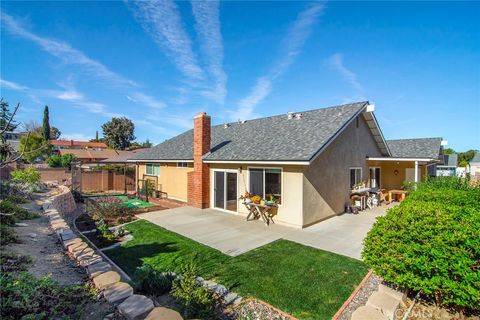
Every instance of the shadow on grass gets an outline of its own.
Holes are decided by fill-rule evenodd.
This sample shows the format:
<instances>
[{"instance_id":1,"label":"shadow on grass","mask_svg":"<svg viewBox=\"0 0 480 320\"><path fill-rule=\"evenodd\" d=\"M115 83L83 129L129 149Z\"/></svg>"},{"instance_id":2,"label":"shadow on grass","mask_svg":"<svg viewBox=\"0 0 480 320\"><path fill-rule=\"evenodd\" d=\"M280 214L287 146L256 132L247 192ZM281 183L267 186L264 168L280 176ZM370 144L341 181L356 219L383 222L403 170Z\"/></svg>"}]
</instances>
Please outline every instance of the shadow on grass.
<instances>
[{"instance_id":1,"label":"shadow on grass","mask_svg":"<svg viewBox=\"0 0 480 320\"><path fill-rule=\"evenodd\" d=\"M166 253L170 253L178 251L174 246L175 242L167 242L161 243L155 242L157 243L143 244L139 244L131 246L122 246L105 252L108 256L110 258L125 271L128 275L132 276L134 273L136 268L142 265L146 259L156 257Z\"/></svg>"}]
</instances>

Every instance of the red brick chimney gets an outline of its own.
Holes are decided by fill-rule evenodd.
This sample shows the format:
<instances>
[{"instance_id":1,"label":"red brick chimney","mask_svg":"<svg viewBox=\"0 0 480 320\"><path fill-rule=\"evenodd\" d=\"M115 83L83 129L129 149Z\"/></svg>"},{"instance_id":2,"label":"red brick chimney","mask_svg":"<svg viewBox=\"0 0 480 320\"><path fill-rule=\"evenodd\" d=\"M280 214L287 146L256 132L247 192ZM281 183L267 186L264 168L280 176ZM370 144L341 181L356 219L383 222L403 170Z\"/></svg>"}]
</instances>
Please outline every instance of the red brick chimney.
<instances>
[{"instance_id":1,"label":"red brick chimney","mask_svg":"<svg viewBox=\"0 0 480 320\"><path fill-rule=\"evenodd\" d=\"M210 117L204 112L194 117L193 157L194 159L194 171L188 173L188 189L187 193L188 203L191 206L203 209L209 207L209 191L210 187L209 174L209 169L207 164L203 163L202 156L210 151L211 141L211 122Z\"/></svg>"}]
</instances>

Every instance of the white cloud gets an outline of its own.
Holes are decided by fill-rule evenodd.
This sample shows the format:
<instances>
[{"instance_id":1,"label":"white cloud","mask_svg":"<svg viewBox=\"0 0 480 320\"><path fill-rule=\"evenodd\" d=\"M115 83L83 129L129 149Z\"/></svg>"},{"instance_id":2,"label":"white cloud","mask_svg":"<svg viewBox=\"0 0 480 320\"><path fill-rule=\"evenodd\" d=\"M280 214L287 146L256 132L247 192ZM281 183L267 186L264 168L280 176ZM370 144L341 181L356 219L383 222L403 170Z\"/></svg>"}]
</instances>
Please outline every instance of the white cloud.
<instances>
[{"instance_id":1,"label":"white cloud","mask_svg":"<svg viewBox=\"0 0 480 320\"><path fill-rule=\"evenodd\" d=\"M345 79L357 92L358 94L363 95L363 87L359 82L355 73L350 70L344 65L343 58L342 54L338 53L335 53L327 59L327 62L330 67L339 73L341 77Z\"/></svg>"},{"instance_id":2,"label":"white cloud","mask_svg":"<svg viewBox=\"0 0 480 320\"><path fill-rule=\"evenodd\" d=\"M99 62L90 58L80 51L72 47L68 43L61 41L42 37L33 33L25 28L11 16L3 12L2 11L1 16L2 24L7 31L13 35L15 35L31 41L39 46L47 52L68 64L81 66L83 70L92 75L107 81L111 84L117 85L136 86L135 82L127 79L120 75L108 69L106 66Z\"/></svg>"},{"instance_id":3,"label":"white cloud","mask_svg":"<svg viewBox=\"0 0 480 320\"><path fill-rule=\"evenodd\" d=\"M17 91L24 91L28 89L28 87L23 86L17 83L9 81L2 79L0 79L0 85L1 87Z\"/></svg>"},{"instance_id":4,"label":"white cloud","mask_svg":"<svg viewBox=\"0 0 480 320\"><path fill-rule=\"evenodd\" d=\"M259 77L247 96L239 101L237 110L231 114L233 119L241 118L239 119L251 118L254 114L254 107L269 95L272 89L274 81L284 74L295 60L296 56L301 52L301 49L310 35L312 27L322 13L325 7L324 3L315 2L299 13L298 17L290 27L285 38L283 39L282 54L279 60L277 60L272 69L265 75Z\"/></svg>"},{"instance_id":5,"label":"white cloud","mask_svg":"<svg viewBox=\"0 0 480 320\"><path fill-rule=\"evenodd\" d=\"M126 96L127 99L133 102L145 105L153 109L162 109L166 107L166 104L163 102L158 100L151 96L144 94L140 92L134 92Z\"/></svg>"},{"instance_id":6,"label":"white cloud","mask_svg":"<svg viewBox=\"0 0 480 320\"><path fill-rule=\"evenodd\" d=\"M224 50L222 37L220 27L219 1L199 1L195 0L191 1L192 9L196 22L195 26L201 40L202 48L205 53L209 66L209 71L214 78L214 89L203 91L203 95L221 104L224 104L227 93L226 87L227 77L223 69Z\"/></svg>"},{"instance_id":7,"label":"white cloud","mask_svg":"<svg viewBox=\"0 0 480 320\"><path fill-rule=\"evenodd\" d=\"M176 5L172 0L168 0L160 1L156 0L154 1L136 1L127 3L146 32L152 37L155 42L167 55L175 64L180 71L187 77L193 79L203 79L203 72L197 63L196 58L192 50L191 41L182 24L180 14Z\"/></svg>"}]
</instances>

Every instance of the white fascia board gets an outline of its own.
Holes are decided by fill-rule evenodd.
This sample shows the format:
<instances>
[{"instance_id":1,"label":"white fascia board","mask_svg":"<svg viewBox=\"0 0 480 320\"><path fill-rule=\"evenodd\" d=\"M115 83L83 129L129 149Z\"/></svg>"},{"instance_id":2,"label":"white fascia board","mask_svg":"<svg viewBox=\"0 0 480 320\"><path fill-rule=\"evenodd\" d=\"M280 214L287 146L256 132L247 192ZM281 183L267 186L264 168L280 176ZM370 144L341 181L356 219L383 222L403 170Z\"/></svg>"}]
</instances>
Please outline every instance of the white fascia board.
<instances>
[{"instance_id":1,"label":"white fascia board","mask_svg":"<svg viewBox=\"0 0 480 320\"><path fill-rule=\"evenodd\" d=\"M367 157L367 160L378 161L428 161L439 161L435 159L425 158L403 158L385 157Z\"/></svg>"},{"instance_id":2,"label":"white fascia board","mask_svg":"<svg viewBox=\"0 0 480 320\"><path fill-rule=\"evenodd\" d=\"M184 162L189 163L193 163L193 160L159 160L153 159L147 160L143 159L139 160L135 160L129 159L131 160L127 160L127 162L131 162L152 163L164 163L162 162L169 163Z\"/></svg>"},{"instance_id":3,"label":"white fascia board","mask_svg":"<svg viewBox=\"0 0 480 320\"><path fill-rule=\"evenodd\" d=\"M266 165L264 164L271 165L310 165L310 161L227 161L207 160L203 160L204 163L223 164L261 164Z\"/></svg>"}]
</instances>

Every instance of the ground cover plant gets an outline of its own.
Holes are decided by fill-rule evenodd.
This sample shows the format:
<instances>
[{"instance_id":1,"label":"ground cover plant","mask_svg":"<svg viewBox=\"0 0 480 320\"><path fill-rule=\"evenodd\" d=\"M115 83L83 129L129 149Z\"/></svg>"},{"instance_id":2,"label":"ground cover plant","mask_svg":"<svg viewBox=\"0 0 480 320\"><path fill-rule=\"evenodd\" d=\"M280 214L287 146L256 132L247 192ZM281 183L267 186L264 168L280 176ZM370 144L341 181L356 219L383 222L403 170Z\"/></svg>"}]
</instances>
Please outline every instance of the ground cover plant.
<instances>
[{"instance_id":1,"label":"ground cover plant","mask_svg":"<svg viewBox=\"0 0 480 320\"><path fill-rule=\"evenodd\" d=\"M213 279L245 297L253 297L267 302L284 311L302 319L326 319L331 318L366 274L368 269L361 261L284 240L274 242L236 257L227 256L221 252L143 220L140 220L124 226L135 238L118 248L106 251L107 255L132 277L137 267L147 264L160 271L171 271L182 273L182 267L192 262L197 266L198 275L206 279Z\"/></svg>"},{"instance_id":2,"label":"ground cover plant","mask_svg":"<svg viewBox=\"0 0 480 320\"><path fill-rule=\"evenodd\" d=\"M387 215L378 219L366 238L363 254L364 261L380 276L393 283L405 288L420 292L440 305L452 306L458 309L479 310L480 298L480 187L471 184L467 179L452 177L431 179L421 184L400 205L390 210Z\"/></svg>"},{"instance_id":3,"label":"ground cover plant","mask_svg":"<svg viewBox=\"0 0 480 320\"><path fill-rule=\"evenodd\" d=\"M88 201L87 206L87 211L90 216L96 221L103 220L107 225L112 226L132 221L133 219L133 214L132 210L125 205L122 200L117 197L113 196L103 197L93 198Z\"/></svg>"}]
</instances>

